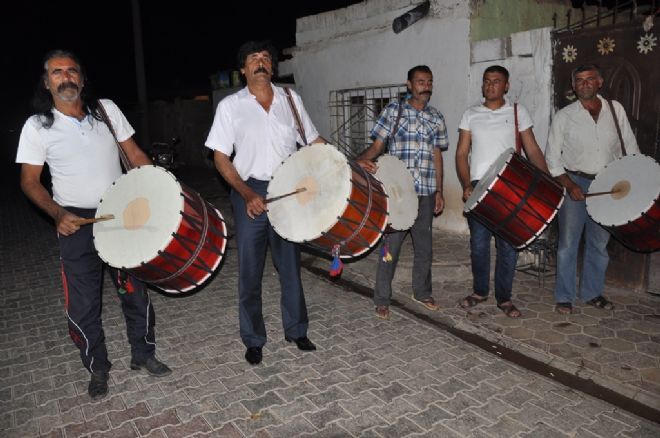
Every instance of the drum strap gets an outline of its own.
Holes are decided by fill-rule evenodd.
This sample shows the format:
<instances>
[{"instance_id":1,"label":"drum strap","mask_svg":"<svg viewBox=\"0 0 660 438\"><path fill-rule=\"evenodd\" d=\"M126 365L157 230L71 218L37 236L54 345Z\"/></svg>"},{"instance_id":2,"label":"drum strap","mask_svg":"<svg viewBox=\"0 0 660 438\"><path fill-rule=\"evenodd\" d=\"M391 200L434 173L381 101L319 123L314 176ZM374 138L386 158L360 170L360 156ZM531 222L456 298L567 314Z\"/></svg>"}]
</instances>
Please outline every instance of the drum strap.
<instances>
[{"instance_id":1,"label":"drum strap","mask_svg":"<svg viewBox=\"0 0 660 438\"><path fill-rule=\"evenodd\" d=\"M520 154L521 153L522 143L521 136L519 131L518 114L518 102L514 103L514 117L515 139L515 147L516 153Z\"/></svg>"},{"instance_id":2,"label":"drum strap","mask_svg":"<svg viewBox=\"0 0 660 438\"><path fill-rule=\"evenodd\" d=\"M103 120L109 129L112 134L118 148L120 159L122 163L125 170L128 171L134 167L123 149L118 139L109 117L105 109L100 100L97 100L98 106L99 111Z\"/></svg>"},{"instance_id":3,"label":"drum strap","mask_svg":"<svg viewBox=\"0 0 660 438\"><path fill-rule=\"evenodd\" d=\"M622 154L624 156L627 156L624 143L622 135L617 117L611 100L607 100L609 107L613 117L618 136L620 141Z\"/></svg>"},{"instance_id":4,"label":"drum strap","mask_svg":"<svg viewBox=\"0 0 660 438\"><path fill-rule=\"evenodd\" d=\"M393 140L396 134L399 124L402 113L404 102L405 104L405 99L402 99L399 103L399 105L396 119L389 136L386 139L384 146L384 152L386 152L389 147L390 142Z\"/></svg>"},{"instance_id":5,"label":"drum strap","mask_svg":"<svg viewBox=\"0 0 660 438\"><path fill-rule=\"evenodd\" d=\"M292 97L291 91L288 87L284 87L285 93L286 91L288 101L295 119L296 123L297 129L305 145L309 145L308 144L305 134L304 126L302 125L300 117Z\"/></svg>"}]
</instances>

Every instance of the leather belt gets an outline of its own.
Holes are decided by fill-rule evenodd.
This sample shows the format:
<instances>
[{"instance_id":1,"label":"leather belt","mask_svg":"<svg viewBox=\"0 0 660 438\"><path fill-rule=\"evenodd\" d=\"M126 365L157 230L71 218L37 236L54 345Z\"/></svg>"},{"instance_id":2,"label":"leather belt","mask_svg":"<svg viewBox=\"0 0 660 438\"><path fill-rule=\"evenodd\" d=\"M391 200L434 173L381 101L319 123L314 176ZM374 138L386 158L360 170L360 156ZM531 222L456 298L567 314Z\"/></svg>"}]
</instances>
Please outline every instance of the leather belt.
<instances>
[{"instance_id":1,"label":"leather belt","mask_svg":"<svg viewBox=\"0 0 660 438\"><path fill-rule=\"evenodd\" d=\"M595 174L583 173L585 172L570 170L566 169L566 172L591 180L594 180L596 176Z\"/></svg>"}]
</instances>

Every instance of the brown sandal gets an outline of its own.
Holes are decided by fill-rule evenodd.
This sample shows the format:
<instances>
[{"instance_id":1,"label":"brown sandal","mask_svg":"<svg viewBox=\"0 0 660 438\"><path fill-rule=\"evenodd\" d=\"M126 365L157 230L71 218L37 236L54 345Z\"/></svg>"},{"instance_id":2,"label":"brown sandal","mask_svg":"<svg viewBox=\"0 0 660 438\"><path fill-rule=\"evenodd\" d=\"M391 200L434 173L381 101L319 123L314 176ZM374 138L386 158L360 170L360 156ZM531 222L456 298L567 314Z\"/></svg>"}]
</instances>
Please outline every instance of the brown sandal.
<instances>
[{"instance_id":1,"label":"brown sandal","mask_svg":"<svg viewBox=\"0 0 660 438\"><path fill-rule=\"evenodd\" d=\"M379 319L388 320L390 319L390 313L389 306L382 305L378 306L377 306L375 311L376 315Z\"/></svg>"},{"instance_id":2,"label":"brown sandal","mask_svg":"<svg viewBox=\"0 0 660 438\"><path fill-rule=\"evenodd\" d=\"M460 307L467 309L476 306L476 305L484 302L487 301L488 297L483 297L475 294L471 294L462 299L459 303Z\"/></svg>"},{"instance_id":3,"label":"brown sandal","mask_svg":"<svg viewBox=\"0 0 660 438\"><path fill-rule=\"evenodd\" d=\"M508 301L503 303L497 304L497 307L503 311L507 317L514 318L518 318L522 316L522 314L511 301Z\"/></svg>"}]
</instances>

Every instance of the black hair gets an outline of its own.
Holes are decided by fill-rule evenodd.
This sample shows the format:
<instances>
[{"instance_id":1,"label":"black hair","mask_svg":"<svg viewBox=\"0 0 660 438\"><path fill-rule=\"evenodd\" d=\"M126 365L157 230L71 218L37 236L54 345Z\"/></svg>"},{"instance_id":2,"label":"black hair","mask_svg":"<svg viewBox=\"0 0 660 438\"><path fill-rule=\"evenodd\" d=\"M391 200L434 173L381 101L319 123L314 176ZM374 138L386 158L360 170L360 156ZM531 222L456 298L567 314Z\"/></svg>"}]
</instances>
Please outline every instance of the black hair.
<instances>
[{"instance_id":1,"label":"black hair","mask_svg":"<svg viewBox=\"0 0 660 438\"><path fill-rule=\"evenodd\" d=\"M68 50L56 49L47 52L43 59L43 71L36 86L32 100L32 106L36 114L40 117L43 127L47 129L51 127L54 121L54 115L52 111L54 104L53 98L50 91L44 86L48 79L48 64L52 59L59 58L68 58L74 61L79 67L80 75L84 85L80 93L80 98L83 104L83 109L86 114L90 114L98 120L102 120L98 107L98 102L91 88L83 66L78 56Z\"/></svg>"},{"instance_id":2,"label":"black hair","mask_svg":"<svg viewBox=\"0 0 660 438\"><path fill-rule=\"evenodd\" d=\"M251 54L267 51L271 57L273 69L273 76L276 76L278 57L278 50L272 42L271 40L264 40L260 41L247 41L240 46L237 53L237 64L240 69L244 68L247 57Z\"/></svg>"},{"instance_id":3,"label":"black hair","mask_svg":"<svg viewBox=\"0 0 660 438\"><path fill-rule=\"evenodd\" d=\"M486 74L489 73L498 73L502 74L505 78L507 83L509 80L509 76L510 76L509 72L505 67L498 65L494 65L487 67L484 71L484 72L481 80L485 79Z\"/></svg>"},{"instance_id":4,"label":"black hair","mask_svg":"<svg viewBox=\"0 0 660 438\"><path fill-rule=\"evenodd\" d=\"M581 73L587 71L596 71L599 77L603 79L602 69L596 64L584 64L577 67L573 70L572 69L571 76L572 82L576 81L575 80L575 76L579 73Z\"/></svg>"},{"instance_id":5,"label":"black hair","mask_svg":"<svg viewBox=\"0 0 660 438\"><path fill-rule=\"evenodd\" d=\"M431 70L428 66L424 65L417 65L409 70L407 76L407 80L411 82L412 82L415 73L418 72L422 72L430 74L432 74Z\"/></svg>"}]
</instances>

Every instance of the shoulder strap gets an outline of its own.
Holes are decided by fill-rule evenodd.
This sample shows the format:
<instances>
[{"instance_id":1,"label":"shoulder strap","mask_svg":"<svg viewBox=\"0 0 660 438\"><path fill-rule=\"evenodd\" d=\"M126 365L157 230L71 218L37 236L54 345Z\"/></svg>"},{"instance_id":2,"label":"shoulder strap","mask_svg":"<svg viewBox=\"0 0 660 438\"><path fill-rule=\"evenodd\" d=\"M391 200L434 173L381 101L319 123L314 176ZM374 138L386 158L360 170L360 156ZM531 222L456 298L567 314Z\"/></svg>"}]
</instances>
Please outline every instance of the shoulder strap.
<instances>
[{"instance_id":1,"label":"shoulder strap","mask_svg":"<svg viewBox=\"0 0 660 438\"><path fill-rule=\"evenodd\" d=\"M102 119L107 126L112 134L116 144L118 148L120 159L125 170L128 171L134 167L123 149L118 139L109 117L105 109L100 100L97 100L98 106L99 111Z\"/></svg>"},{"instance_id":2,"label":"shoulder strap","mask_svg":"<svg viewBox=\"0 0 660 438\"><path fill-rule=\"evenodd\" d=\"M405 100L406 99L402 99L399 103L399 106L396 119L390 134L390 138L393 139L397 131L402 113L403 107Z\"/></svg>"},{"instance_id":3,"label":"shoulder strap","mask_svg":"<svg viewBox=\"0 0 660 438\"><path fill-rule=\"evenodd\" d=\"M622 135L617 117L611 100L607 99L608 104L614 120L615 125L620 142L622 154L624 156L627 156L624 143Z\"/></svg>"},{"instance_id":4,"label":"shoulder strap","mask_svg":"<svg viewBox=\"0 0 660 438\"><path fill-rule=\"evenodd\" d=\"M514 103L514 115L515 137L515 149L516 153L520 154L521 153L522 145L522 141L521 136L519 131L518 112L518 102Z\"/></svg>"},{"instance_id":5,"label":"shoulder strap","mask_svg":"<svg viewBox=\"0 0 660 438\"><path fill-rule=\"evenodd\" d=\"M287 87L283 87L287 95L287 98L296 122L298 132L305 145L309 145L308 144L305 134L304 127L301 122L297 109L294 103L292 95L290 89Z\"/></svg>"}]
</instances>

